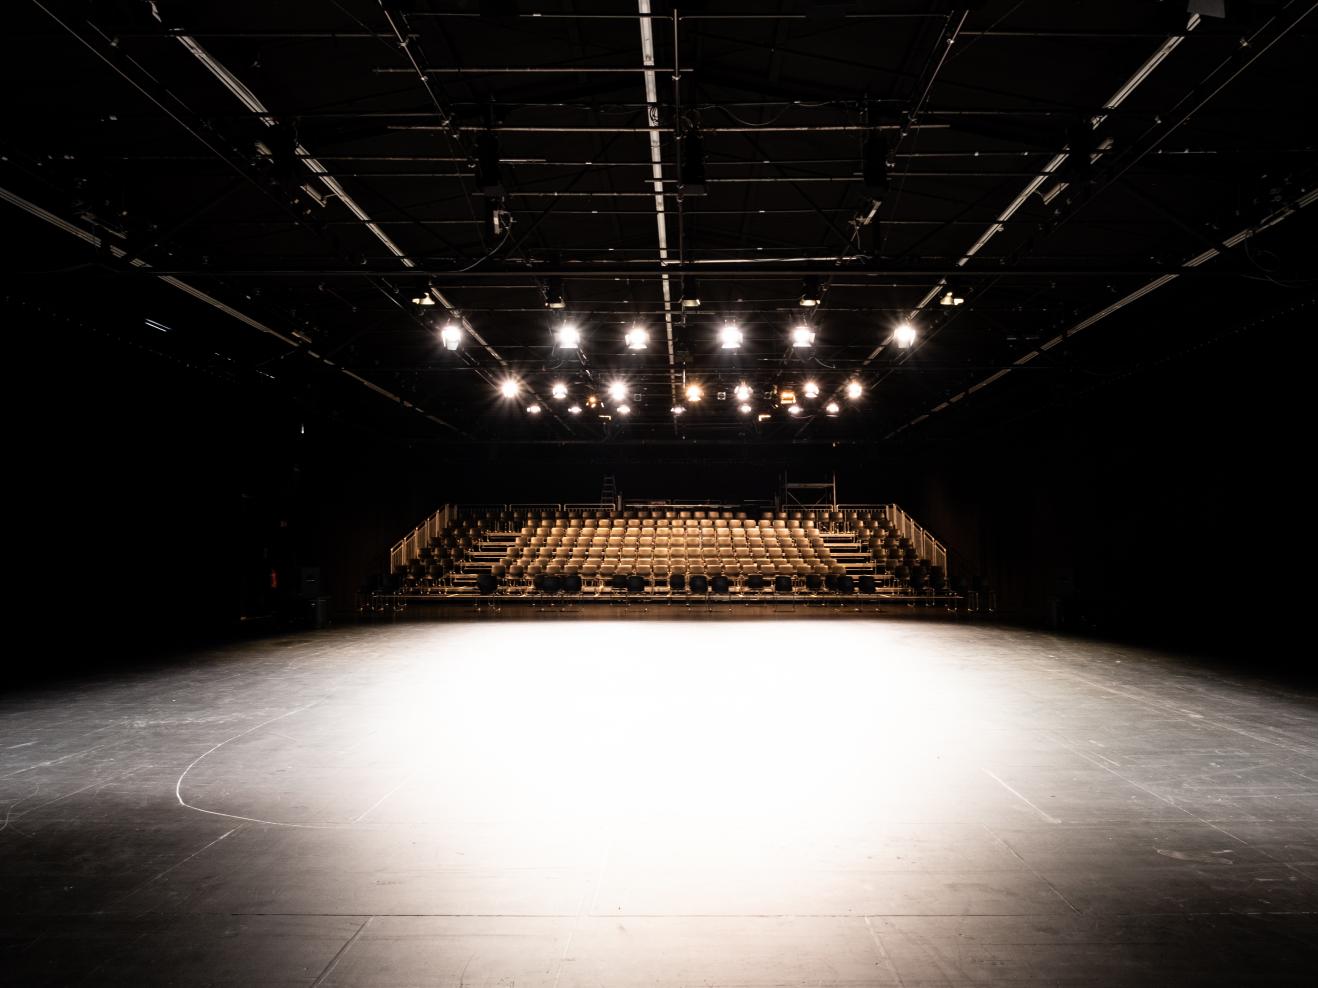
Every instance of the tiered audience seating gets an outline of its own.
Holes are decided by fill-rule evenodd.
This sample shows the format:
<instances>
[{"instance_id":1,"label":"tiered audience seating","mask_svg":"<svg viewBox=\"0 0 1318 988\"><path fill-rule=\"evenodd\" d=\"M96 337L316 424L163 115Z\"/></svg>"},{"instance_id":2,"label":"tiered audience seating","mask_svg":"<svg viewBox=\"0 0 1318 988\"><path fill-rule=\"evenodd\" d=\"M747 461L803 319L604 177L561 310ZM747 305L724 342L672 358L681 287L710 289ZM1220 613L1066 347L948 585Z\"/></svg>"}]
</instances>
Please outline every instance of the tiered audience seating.
<instances>
[{"instance_id":1,"label":"tiered audience seating","mask_svg":"<svg viewBox=\"0 0 1318 988\"><path fill-rule=\"evenodd\" d=\"M744 595L865 593L935 595L945 590L945 573L921 558L881 512L800 511L769 513L668 507L651 509L594 510L464 511L405 570L402 590L418 594L737 594Z\"/></svg>"}]
</instances>

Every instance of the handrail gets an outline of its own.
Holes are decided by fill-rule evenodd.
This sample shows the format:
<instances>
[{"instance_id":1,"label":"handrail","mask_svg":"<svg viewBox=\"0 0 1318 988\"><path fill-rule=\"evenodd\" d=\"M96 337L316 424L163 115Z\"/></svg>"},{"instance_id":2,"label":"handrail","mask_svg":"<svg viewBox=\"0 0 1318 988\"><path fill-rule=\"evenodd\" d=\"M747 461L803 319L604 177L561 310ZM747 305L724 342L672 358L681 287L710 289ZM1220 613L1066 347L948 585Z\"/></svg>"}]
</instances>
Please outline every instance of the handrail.
<instances>
[{"instance_id":1,"label":"handrail","mask_svg":"<svg viewBox=\"0 0 1318 988\"><path fill-rule=\"evenodd\" d=\"M918 556L941 568L946 573L947 559L946 547L899 506L894 503L886 504L864 504L852 503L837 505L837 510L841 512L865 510L870 511L882 511L892 522L897 532L908 540L915 549Z\"/></svg>"}]
</instances>

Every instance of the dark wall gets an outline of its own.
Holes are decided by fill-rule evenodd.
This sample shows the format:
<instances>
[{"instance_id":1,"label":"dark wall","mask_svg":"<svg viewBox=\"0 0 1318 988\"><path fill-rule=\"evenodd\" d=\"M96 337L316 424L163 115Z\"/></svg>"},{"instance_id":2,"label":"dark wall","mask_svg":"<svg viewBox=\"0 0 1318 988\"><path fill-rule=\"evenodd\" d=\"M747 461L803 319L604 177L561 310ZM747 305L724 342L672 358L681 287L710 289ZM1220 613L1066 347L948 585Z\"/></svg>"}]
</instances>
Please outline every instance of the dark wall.
<instances>
[{"instance_id":1,"label":"dark wall","mask_svg":"<svg viewBox=\"0 0 1318 988\"><path fill-rule=\"evenodd\" d=\"M352 612L361 586L384 569L388 546L443 501L594 500L607 473L628 497L765 498L777 492L784 472L797 480L837 477L843 500L896 500L950 545L954 571L987 574L1007 617L1103 634L1235 648L1254 629L1258 611L1281 585L1275 577L1294 547L1286 501L1307 456L1305 444L1277 445L1295 420L1284 404L1299 367L1243 368L1258 352L1231 338L1135 373L1063 382L1049 401L1012 405L1012 379L999 385L1001 406L967 404L969 419L892 446L454 446L401 443L310 405L265 379L176 358L115 335L48 323L48 313L26 306L10 311L9 325L33 336L27 366L58 366L58 378L16 434L20 559L29 560L37 610L63 619L69 640L114 641L126 636L164 644L216 634L281 626L306 614L298 598L302 568L315 567L337 613Z\"/></svg>"}]
</instances>

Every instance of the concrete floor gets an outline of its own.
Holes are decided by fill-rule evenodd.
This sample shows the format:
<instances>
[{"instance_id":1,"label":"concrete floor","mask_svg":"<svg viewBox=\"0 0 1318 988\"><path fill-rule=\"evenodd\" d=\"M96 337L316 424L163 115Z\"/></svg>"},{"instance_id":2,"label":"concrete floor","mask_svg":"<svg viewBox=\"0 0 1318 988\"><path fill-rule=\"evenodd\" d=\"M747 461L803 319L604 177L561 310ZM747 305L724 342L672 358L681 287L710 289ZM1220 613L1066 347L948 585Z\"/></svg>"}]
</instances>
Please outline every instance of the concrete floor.
<instances>
[{"instance_id":1,"label":"concrete floor","mask_svg":"<svg viewBox=\"0 0 1318 988\"><path fill-rule=\"evenodd\" d=\"M1318 704L1313 696L1242 682L1158 655L991 627L881 620L437 622L347 629L224 649L170 668L0 697L0 982L7 984L626 986L713 985L1314 985L1318 963Z\"/></svg>"}]
</instances>

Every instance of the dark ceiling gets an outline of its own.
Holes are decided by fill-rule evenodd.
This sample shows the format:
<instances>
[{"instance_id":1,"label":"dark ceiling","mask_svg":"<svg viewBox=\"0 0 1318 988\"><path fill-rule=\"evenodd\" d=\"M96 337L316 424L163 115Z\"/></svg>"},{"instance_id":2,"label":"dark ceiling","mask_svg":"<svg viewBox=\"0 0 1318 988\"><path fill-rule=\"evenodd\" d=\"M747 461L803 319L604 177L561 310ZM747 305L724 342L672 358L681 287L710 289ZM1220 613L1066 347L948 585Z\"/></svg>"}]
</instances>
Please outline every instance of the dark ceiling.
<instances>
[{"instance_id":1,"label":"dark ceiling","mask_svg":"<svg viewBox=\"0 0 1318 988\"><path fill-rule=\"evenodd\" d=\"M1096 340L1108 329L1165 349L1194 343L1178 311L1246 319L1260 294L1310 292L1315 156L1312 3L1225 1L1225 16L1191 16L1181 2L986 2L967 9L934 2L554 2L74 2L14 0L2 42L8 102L0 169L14 289L80 273L78 294L147 344L238 369L399 435L442 441L714 441L873 442L971 416L988 395L1056 374L1121 372ZM567 320L581 329L578 350L555 346L555 330ZM740 350L721 349L717 333L730 320L745 333ZM465 330L457 351L444 350L437 329L454 320ZM817 333L813 348L792 348L788 331L804 321ZM678 418L671 409L694 381L706 398ZM649 330L649 348L629 353L622 336L634 324ZM913 347L896 347L892 331L905 319L917 330ZM745 415L730 392L743 380L755 391ZM612 381L625 381L629 416L606 393ZM798 304L809 279L819 280L822 305ZM790 415L777 395L794 388L801 414ZM704 187L678 161L703 162ZM515 400L497 392L508 377L522 386ZM545 295L561 290L566 308L549 310ZM865 389L857 401L843 394L852 379ZM949 290L965 304L939 305Z\"/></svg>"}]
</instances>

